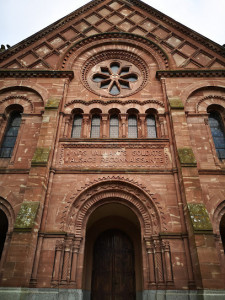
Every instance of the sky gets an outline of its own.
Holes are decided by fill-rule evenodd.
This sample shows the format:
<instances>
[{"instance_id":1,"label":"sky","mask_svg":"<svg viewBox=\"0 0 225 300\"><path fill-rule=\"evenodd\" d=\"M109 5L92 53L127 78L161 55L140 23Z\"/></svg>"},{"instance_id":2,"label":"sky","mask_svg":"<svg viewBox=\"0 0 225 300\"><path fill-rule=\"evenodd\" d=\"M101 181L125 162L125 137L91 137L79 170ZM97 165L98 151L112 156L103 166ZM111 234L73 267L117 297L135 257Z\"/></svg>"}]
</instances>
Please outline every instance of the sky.
<instances>
[{"instance_id":1,"label":"sky","mask_svg":"<svg viewBox=\"0 0 225 300\"><path fill-rule=\"evenodd\" d=\"M8 44L12 46L18 43L39 31L82 6L91 1L89 0L6 0L0 0L0 9L1 13L0 24L0 44ZM225 0L142 0L146 3L167 15L208 38L221 45L225 44Z\"/></svg>"}]
</instances>

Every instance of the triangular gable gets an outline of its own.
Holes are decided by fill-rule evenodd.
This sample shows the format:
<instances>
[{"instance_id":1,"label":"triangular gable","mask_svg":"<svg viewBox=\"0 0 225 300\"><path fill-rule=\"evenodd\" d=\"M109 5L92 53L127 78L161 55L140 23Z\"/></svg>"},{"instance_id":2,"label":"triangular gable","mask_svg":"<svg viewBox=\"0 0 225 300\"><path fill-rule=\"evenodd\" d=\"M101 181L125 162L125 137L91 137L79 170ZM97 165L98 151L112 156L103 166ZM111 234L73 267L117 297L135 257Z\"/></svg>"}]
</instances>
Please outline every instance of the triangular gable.
<instances>
[{"instance_id":1,"label":"triangular gable","mask_svg":"<svg viewBox=\"0 0 225 300\"><path fill-rule=\"evenodd\" d=\"M147 38L158 44L170 57L172 56L175 62L176 68L225 68L225 49L219 45L213 42L172 19L162 13L138 0L94 0L72 13L18 44L2 53L0 57L0 67L7 69L56 69L60 60L68 48L78 41L91 36L107 32L127 32Z\"/></svg>"}]
</instances>

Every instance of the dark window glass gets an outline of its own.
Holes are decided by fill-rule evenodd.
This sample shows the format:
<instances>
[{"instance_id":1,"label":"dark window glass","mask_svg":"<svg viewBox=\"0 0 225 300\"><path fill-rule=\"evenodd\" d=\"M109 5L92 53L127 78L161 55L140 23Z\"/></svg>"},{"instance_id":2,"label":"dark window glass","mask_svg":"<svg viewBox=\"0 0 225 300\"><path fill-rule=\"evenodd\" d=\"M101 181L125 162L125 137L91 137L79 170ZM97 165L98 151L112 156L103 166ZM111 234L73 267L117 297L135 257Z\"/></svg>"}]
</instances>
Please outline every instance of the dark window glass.
<instances>
[{"instance_id":1,"label":"dark window glass","mask_svg":"<svg viewBox=\"0 0 225 300\"><path fill-rule=\"evenodd\" d=\"M91 138L99 138L100 136L100 125L101 121L100 116L96 115L95 114L92 118L91 129Z\"/></svg>"},{"instance_id":2,"label":"dark window glass","mask_svg":"<svg viewBox=\"0 0 225 300\"><path fill-rule=\"evenodd\" d=\"M137 121L137 119L135 115L130 115L128 118L128 138L137 138L138 136Z\"/></svg>"},{"instance_id":3,"label":"dark window glass","mask_svg":"<svg viewBox=\"0 0 225 300\"><path fill-rule=\"evenodd\" d=\"M21 120L21 113L19 112L12 112L9 119L5 134L3 140L0 150L0 157L7 158L11 157L15 144L20 126Z\"/></svg>"},{"instance_id":4,"label":"dark window glass","mask_svg":"<svg viewBox=\"0 0 225 300\"><path fill-rule=\"evenodd\" d=\"M72 138L79 138L81 137L82 121L82 116L80 115L75 115L73 125L72 134Z\"/></svg>"},{"instance_id":5,"label":"dark window glass","mask_svg":"<svg viewBox=\"0 0 225 300\"><path fill-rule=\"evenodd\" d=\"M150 138L155 138L157 137L156 126L155 116L153 115L148 115L146 119L147 125L147 137Z\"/></svg>"},{"instance_id":6,"label":"dark window glass","mask_svg":"<svg viewBox=\"0 0 225 300\"><path fill-rule=\"evenodd\" d=\"M112 116L110 119L110 138L118 138L119 136L119 121L117 116Z\"/></svg>"},{"instance_id":7,"label":"dark window glass","mask_svg":"<svg viewBox=\"0 0 225 300\"><path fill-rule=\"evenodd\" d=\"M225 159L225 136L224 129L221 118L219 113L215 111L211 111L209 115L209 123L211 131L215 146L217 154L220 160L221 159Z\"/></svg>"},{"instance_id":8,"label":"dark window glass","mask_svg":"<svg viewBox=\"0 0 225 300\"><path fill-rule=\"evenodd\" d=\"M225 250L225 215L223 215L223 216L220 223L220 233L223 246L224 252Z\"/></svg>"}]
</instances>

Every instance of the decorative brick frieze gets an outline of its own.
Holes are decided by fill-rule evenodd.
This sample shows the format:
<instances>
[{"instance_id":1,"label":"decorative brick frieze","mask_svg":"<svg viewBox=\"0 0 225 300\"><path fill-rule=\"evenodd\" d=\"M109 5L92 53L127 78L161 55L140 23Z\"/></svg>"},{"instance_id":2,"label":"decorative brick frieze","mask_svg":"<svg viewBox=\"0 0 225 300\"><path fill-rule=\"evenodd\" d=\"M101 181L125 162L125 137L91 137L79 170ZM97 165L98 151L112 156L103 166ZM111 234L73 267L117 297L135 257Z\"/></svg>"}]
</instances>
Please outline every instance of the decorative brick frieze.
<instances>
[{"instance_id":1,"label":"decorative brick frieze","mask_svg":"<svg viewBox=\"0 0 225 300\"><path fill-rule=\"evenodd\" d=\"M169 101L171 109L184 109L184 106L182 100L178 97L172 97L174 98L169 98Z\"/></svg>"},{"instance_id":2,"label":"decorative brick frieze","mask_svg":"<svg viewBox=\"0 0 225 300\"><path fill-rule=\"evenodd\" d=\"M199 232L203 231L203 232L207 231L212 232L213 229L212 226L211 222L209 218L208 212L204 204L200 203L189 203L187 206L191 221L194 231Z\"/></svg>"},{"instance_id":3,"label":"decorative brick frieze","mask_svg":"<svg viewBox=\"0 0 225 300\"><path fill-rule=\"evenodd\" d=\"M47 165L50 152L51 149L49 148L44 148L38 147L40 148L37 148L32 159L31 165L34 166L43 166Z\"/></svg>"},{"instance_id":4,"label":"decorative brick frieze","mask_svg":"<svg viewBox=\"0 0 225 300\"><path fill-rule=\"evenodd\" d=\"M21 206L15 222L14 230L17 231L31 231L35 223L35 221L39 206L39 202L23 202Z\"/></svg>"},{"instance_id":5,"label":"decorative brick frieze","mask_svg":"<svg viewBox=\"0 0 225 300\"><path fill-rule=\"evenodd\" d=\"M190 148L179 148L178 150L178 154L181 165L184 166L195 167L197 165L197 161L196 160L192 149Z\"/></svg>"},{"instance_id":6,"label":"decorative brick frieze","mask_svg":"<svg viewBox=\"0 0 225 300\"><path fill-rule=\"evenodd\" d=\"M156 72L156 76L159 80L160 79L164 77L168 78L173 77L171 78L184 77L200 77L198 78L205 77L225 77L225 70L185 70L181 69L183 70L169 70L171 71L165 70L161 70Z\"/></svg>"},{"instance_id":7,"label":"decorative brick frieze","mask_svg":"<svg viewBox=\"0 0 225 300\"><path fill-rule=\"evenodd\" d=\"M0 78L67 78L72 79L74 78L74 74L73 71L59 71L39 70L9 70L3 69L5 70L0 70Z\"/></svg>"}]
</instances>

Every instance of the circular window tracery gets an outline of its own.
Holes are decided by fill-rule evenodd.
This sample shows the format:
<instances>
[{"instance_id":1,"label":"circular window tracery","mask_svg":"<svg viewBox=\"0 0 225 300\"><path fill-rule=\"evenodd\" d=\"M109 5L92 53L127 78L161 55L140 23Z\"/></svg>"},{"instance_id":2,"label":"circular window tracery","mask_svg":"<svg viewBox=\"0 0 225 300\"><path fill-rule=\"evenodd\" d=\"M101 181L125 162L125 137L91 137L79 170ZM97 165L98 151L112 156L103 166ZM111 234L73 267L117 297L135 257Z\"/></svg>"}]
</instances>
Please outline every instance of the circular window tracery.
<instances>
[{"instance_id":1,"label":"circular window tracery","mask_svg":"<svg viewBox=\"0 0 225 300\"><path fill-rule=\"evenodd\" d=\"M131 90L132 88L132 82L136 82L138 80L138 76L136 73L132 72L133 67L132 65L128 65L123 62L122 62L115 61L110 63L110 64L103 67L100 67L100 71L94 74L92 80L96 83L98 83L100 88L103 89L107 89L109 93L113 96L117 96L121 93L123 89L127 89Z\"/></svg>"},{"instance_id":2,"label":"circular window tracery","mask_svg":"<svg viewBox=\"0 0 225 300\"><path fill-rule=\"evenodd\" d=\"M125 52L119 51L113 51L101 53L93 57L86 62L82 73L83 81L84 85L90 90L96 94L106 97L123 97L128 96L135 93L141 89L147 81L147 68L144 62L141 58L136 55L132 53Z\"/></svg>"}]
</instances>

